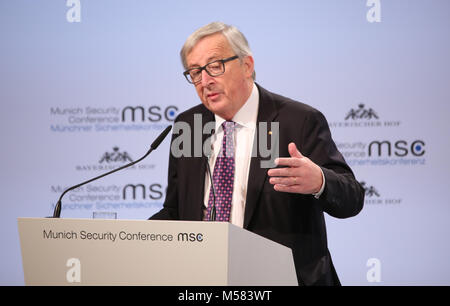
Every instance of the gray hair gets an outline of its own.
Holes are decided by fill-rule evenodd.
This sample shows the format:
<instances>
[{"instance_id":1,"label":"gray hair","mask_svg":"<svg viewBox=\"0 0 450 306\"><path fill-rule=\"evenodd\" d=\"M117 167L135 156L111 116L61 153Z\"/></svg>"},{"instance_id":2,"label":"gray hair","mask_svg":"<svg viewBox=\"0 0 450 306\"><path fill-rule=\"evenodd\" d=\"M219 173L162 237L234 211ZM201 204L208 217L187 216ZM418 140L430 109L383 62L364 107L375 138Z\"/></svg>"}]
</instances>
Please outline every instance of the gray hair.
<instances>
[{"instance_id":1,"label":"gray hair","mask_svg":"<svg viewBox=\"0 0 450 306\"><path fill-rule=\"evenodd\" d=\"M186 59L187 55L202 38L218 33L220 33L225 36L232 49L239 58L240 60L246 56L253 56L251 51L247 40L243 34L234 26L225 24L221 22L213 22L198 29L188 37L180 52L181 59L184 69L188 69ZM252 73L253 80L255 80L255 72Z\"/></svg>"}]
</instances>

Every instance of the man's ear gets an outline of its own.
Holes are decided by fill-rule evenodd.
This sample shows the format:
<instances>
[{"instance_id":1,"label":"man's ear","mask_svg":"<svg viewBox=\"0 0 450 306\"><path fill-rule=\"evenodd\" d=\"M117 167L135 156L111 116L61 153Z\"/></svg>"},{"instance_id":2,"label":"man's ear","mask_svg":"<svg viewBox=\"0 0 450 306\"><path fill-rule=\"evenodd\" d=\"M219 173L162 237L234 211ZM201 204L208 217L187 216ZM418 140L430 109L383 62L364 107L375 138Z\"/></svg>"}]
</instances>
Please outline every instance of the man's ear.
<instances>
[{"instance_id":1,"label":"man's ear","mask_svg":"<svg viewBox=\"0 0 450 306\"><path fill-rule=\"evenodd\" d=\"M245 56L243 59L242 64L244 67L245 76L249 78L251 78L254 71L254 60L252 56Z\"/></svg>"}]
</instances>

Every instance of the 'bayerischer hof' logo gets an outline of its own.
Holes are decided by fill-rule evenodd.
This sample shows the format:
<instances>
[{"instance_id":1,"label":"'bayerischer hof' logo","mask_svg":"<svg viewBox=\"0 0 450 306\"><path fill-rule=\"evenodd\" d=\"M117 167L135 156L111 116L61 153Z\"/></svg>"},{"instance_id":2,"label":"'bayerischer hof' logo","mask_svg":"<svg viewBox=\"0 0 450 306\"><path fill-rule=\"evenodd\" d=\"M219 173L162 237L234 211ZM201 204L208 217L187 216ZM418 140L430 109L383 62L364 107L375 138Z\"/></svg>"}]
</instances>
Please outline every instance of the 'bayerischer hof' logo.
<instances>
[{"instance_id":1,"label":"'bayerischer hof' logo","mask_svg":"<svg viewBox=\"0 0 450 306\"><path fill-rule=\"evenodd\" d=\"M118 146L113 146L112 150L108 150L100 155L96 159L97 162L92 161L91 163L82 164L78 164L75 166L75 170L80 171L109 171L133 161L133 157L125 150L121 150ZM155 164L139 163L141 164L134 165L128 168L130 170L134 169L147 170L151 170L155 168Z\"/></svg>"},{"instance_id":2,"label":"'bayerischer hof' logo","mask_svg":"<svg viewBox=\"0 0 450 306\"><path fill-rule=\"evenodd\" d=\"M360 181L361 186L364 188L365 192L365 204L368 205L398 205L402 203L402 199L400 198L388 197L382 195L378 190L378 189L371 185L369 185L364 181Z\"/></svg>"},{"instance_id":3,"label":"'bayerischer hof' logo","mask_svg":"<svg viewBox=\"0 0 450 306\"><path fill-rule=\"evenodd\" d=\"M345 118L345 120L351 119L355 120L360 119L369 119L367 120L375 119L379 119L378 115L376 113L372 108L366 109L364 104L359 104L358 108L356 109L352 109L350 110Z\"/></svg>"},{"instance_id":4,"label":"'bayerischer hof' logo","mask_svg":"<svg viewBox=\"0 0 450 306\"><path fill-rule=\"evenodd\" d=\"M375 186L366 186L366 182L365 181L361 181L360 183L363 188L364 188L365 192L365 196L368 197L372 197L377 196L375 197L380 197L380 195L378 191L373 187Z\"/></svg>"},{"instance_id":5,"label":"'bayerischer hof' logo","mask_svg":"<svg viewBox=\"0 0 450 306\"><path fill-rule=\"evenodd\" d=\"M101 158L99 162L100 164L105 162L106 163L111 163L120 162L124 163L126 162L130 162L134 161L132 159L126 151L120 152L118 147L116 146L115 145L112 152L105 152Z\"/></svg>"},{"instance_id":6,"label":"'bayerischer hof' logo","mask_svg":"<svg viewBox=\"0 0 450 306\"><path fill-rule=\"evenodd\" d=\"M328 123L331 128L359 128L364 127L368 128L383 127L396 127L400 126L400 121L396 120L381 120L380 116L377 111L370 107L365 105L364 103L360 103L356 108L352 108L348 111L347 111L343 121L332 121Z\"/></svg>"}]
</instances>

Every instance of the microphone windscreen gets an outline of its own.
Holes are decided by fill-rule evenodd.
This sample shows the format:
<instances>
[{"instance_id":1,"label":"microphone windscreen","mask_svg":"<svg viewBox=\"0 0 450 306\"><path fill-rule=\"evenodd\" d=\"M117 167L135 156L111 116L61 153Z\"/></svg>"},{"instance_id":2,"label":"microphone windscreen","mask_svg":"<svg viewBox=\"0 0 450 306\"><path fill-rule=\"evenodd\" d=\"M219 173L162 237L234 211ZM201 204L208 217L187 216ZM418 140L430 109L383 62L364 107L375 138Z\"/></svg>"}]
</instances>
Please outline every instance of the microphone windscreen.
<instances>
[{"instance_id":1,"label":"microphone windscreen","mask_svg":"<svg viewBox=\"0 0 450 306\"><path fill-rule=\"evenodd\" d=\"M151 149L154 150L156 149L165 138L170 131L172 127L173 126L169 125L154 141L151 145Z\"/></svg>"}]
</instances>

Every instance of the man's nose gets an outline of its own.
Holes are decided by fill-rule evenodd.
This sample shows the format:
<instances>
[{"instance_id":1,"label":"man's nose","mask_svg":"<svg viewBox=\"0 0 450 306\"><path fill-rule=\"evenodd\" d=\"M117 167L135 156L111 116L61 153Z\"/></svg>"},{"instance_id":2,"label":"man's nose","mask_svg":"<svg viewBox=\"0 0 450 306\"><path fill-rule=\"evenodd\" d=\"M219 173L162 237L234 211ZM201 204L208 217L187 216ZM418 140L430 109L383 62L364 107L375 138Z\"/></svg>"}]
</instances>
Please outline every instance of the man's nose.
<instances>
[{"instance_id":1,"label":"man's nose","mask_svg":"<svg viewBox=\"0 0 450 306\"><path fill-rule=\"evenodd\" d=\"M207 70L203 70L202 73L202 78L201 83L202 81L202 86L206 87L207 86L213 83L214 81L214 77L212 77L205 71Z\"/></svg>"}]
</instances>

